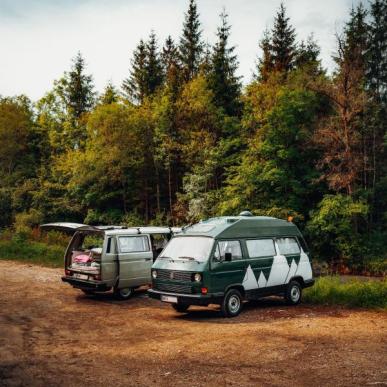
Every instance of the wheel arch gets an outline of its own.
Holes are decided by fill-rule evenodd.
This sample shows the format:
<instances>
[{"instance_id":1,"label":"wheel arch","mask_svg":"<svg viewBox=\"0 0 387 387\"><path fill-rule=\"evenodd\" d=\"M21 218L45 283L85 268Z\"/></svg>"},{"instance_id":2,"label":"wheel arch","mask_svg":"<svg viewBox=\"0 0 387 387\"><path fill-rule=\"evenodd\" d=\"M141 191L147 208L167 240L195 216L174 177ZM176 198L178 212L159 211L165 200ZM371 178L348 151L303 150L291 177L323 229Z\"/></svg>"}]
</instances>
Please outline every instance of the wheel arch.
<instances>
[{"instance_id":1,"label":"wheel arch","mask_svg":"<svg viewBox=\"0 0 387 387\"><path fill-rule=\"evenodd\" d=\"M289 281L288 280L288 284L292 281L294 281L299 282L299 283L303 289L305 287L305 283L303 277L299 275L297 276L291 277Z\"/></svg>"},{"instance_id":2,"label":"wheel arch","mask_svg":"<svg viewBox=\"0 0 387 387\"><path fill-rule=\"evenodd\" d=\"M226 286L225 293L223 294L227 295L226 294L229 290L234 289L238 290L241 294L244 299L245 295L245 290L242 284L232 284L227 287Z\"/></svg>"}]
</instances>

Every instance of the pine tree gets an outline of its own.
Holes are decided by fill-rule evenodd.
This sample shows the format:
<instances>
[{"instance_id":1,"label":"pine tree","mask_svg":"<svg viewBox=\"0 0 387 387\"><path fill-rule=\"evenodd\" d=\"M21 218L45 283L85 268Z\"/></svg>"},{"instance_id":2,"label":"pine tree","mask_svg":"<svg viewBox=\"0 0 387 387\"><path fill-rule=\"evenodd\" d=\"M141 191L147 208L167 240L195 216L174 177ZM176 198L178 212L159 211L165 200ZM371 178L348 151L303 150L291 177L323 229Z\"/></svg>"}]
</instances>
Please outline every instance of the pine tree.
<instances>
[{"instance_id":1,"label":"pine tree","mask_svg":"<svg viewBox=\"0 0 387 387\"><path fill-rule=\"evenodd\" d=\"M274 26L272 32L272 54L275 70L281 72L289 72L294 66L294 61L296 53L295 37L296 38L295 30L289 23L289 19L286 15L286 10L282 2L275 18Z\"/></svg>"},{"instance_id":2,"label":"pine tree","mask_svg":"<svg viewBox=\"0 0 387 387\"><path fill-rule=\"evenodd\" d=\"M159 52L158 53L157 41L155 33L152 31L149 37L149 39L146 45L146 54L145 71L146 95L149 96L153 94L162 83L163 79L163 70Z\"/></svg>"},{"instance_id":3,"label":"pine tree","mask_svg":"<svg viewBox=\"0 0 387 387\"><path fill-rule=\"evenodd\" d=\"M79 51L77 55L73 60L73 66L71 70L67 75L66 80L66 86L65 91L67 99L68 108L73 119L78 120L83 113L88 111L93 107L95 100L95 94L93 90L94 87L91 75L84 74L85 66L84 59Z\"/></svg>"},{"instance_id":4,"label":"pine tree","mask_svg":"<svg viewBox=\"0 0 387 387\"><path fill-rule=\"evenodd\" d=\"M387 102L387 0L374 0L371 4L371 14L372 18L370 24L370 35L368 57L368 68L367 75L369 87L374 94L377 100Z\"/></svg>"},{"instance_id":5,"label":"pine tree","mask_svg":"<svg viewBox=\"0 0 387 387\"><path fill-rule=\"evenodd\" d=\"M119 99L119 94L115 87L112 83L113 82L109 81L106 86L102 94L99 98L98 100L100 105L108 105L114 103L116 103Z\"/></svg>"},{"instance_id":6,"label":"pine tree","mask_svg":"<svg viewBox=\"0 0 387 387\"><path fill-rule=\"evenodd\" d=\"M306 42L302 41L301 42L297 50L295 60L295 68L313 67L316 73L321 73L322 71L321 66L321 62L319 58L320 52L320 48L317 43L314 39L312 34L307 38Z\"/></svg>"},{"instance_id":7,"label":"pine tree","mask_svg":"<svg viewBox=\"0 0 387 387\"><path fill-rule=\"evenodd\" d=\"M201 34L199 16L195 0L190 0L189 8L185 16L185 20L183 26L183 32L180 41L179 49L180 59L185 80L188 81L194 77L197 74L199 67L203 50L203 44L201 41Z\"/></svg>"},{"instance_id":8,"label":"pine tree","mask_svg":"<svg viewBox=\"0 0 387 387\"><path fill-rule=\"evenodd\" d=\"M214 94L214 101L217 106L222 108L227 115L234 116L238 115L240 112L240 92L241 88L240 79L236 74L236 72L238 65L237 57L234 53L235 47L228 47L228 41L231 28L227 20L228 16L224 10L220 16L221 20L221 24L218 28L217 35L218 39L214 47L211 60L211 71L209 77L209 84Z\"/></svg>"},{"instance_id":9,"label":"pine tree","mask_svg":"<svg viewBox=\"0 0 387 387\"><path fill-rule=\"evenodd\" d=\"M178 92L180 83L180 66L179 61L178 50L171 36L168 36L163 47L161 55L161 60L163 65L164 79L165 83L170 91L176 100Z\"/></svg>"},{"instance_id":10,"label":"pine tree","mask_svg":"<svg viewBox=\"0 0 387 387\"><path fill-rule=\"evenodd\" d=\"M146 45L142 39L141 39L135 50L133 54L133 58L131 62L132 67L129 78L125 79L123 82L122 87L125 97L132 101L141 103L145 97L147 93L146 72L146 68L147 52Z\"/></svg>"},{"instance_id":11,"label":"pine tree","mask_svg":"<svg viewBox=\"0 0 387 387\"><path fill-rule=\"evenodd\" d=\"M264 32L263 37L259 44L259 45L262 50L262 56L258 62L258 72L257 79L260 81L267 81L269 74L273 71L274 67L272 49L271 35L267 28Z\"/></svg>"}]
</instances>

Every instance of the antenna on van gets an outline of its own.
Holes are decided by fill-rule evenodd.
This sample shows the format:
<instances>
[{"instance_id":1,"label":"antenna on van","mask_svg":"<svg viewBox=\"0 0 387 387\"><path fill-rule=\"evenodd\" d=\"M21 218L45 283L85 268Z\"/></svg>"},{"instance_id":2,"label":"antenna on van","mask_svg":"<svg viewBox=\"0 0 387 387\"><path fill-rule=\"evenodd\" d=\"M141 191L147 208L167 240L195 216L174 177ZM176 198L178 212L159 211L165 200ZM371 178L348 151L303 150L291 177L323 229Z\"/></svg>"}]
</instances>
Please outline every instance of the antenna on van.
<instances>
[{"instance_id":1,"label":"antenna on van","mask_svg":"<svg viewBox=\"0 0 387 387\"><path fill-rule=\"evenodd\" d=\"M141 234L140 228L139 227L135 228L137 229L138 234Z\"/></svg>"}]
</instances>

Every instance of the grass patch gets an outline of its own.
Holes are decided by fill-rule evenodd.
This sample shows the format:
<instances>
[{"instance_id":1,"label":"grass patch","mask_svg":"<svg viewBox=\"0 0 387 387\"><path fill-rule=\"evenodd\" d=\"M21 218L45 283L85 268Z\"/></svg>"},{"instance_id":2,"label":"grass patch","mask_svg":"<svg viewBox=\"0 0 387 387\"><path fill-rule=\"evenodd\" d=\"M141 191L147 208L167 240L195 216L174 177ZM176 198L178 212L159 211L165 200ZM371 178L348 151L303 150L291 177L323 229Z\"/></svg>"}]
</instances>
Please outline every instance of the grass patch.
<instances>
[{"instance_id":1,"label":"grass patch","mask_svg":"<svg viewBox=\"0 0 387 387\"><path fill-rule=\"evenodd\" d=\"M315 304L334 305L340 305L352 307L380 308L387 309L387 279L379 280L369 280L363 281L355 280L351 280L347 282L341 282L339 277L319 277L314 286L305 290L304 299L307 302Z\"/></svg>"},{"instance_id":2,"label":"grass patch","mask_svg":"<svg viewBox=\"0 0 387 387\"><path fill-rule=\"evenodd\" d=\"M63 267L63 258L65 250L64 246L51 245L41 242L31 241L15 238L7 240L6 239L0 240L0 259L7 259L33 263L51 267Z\"/></svg>"}]
</instances>

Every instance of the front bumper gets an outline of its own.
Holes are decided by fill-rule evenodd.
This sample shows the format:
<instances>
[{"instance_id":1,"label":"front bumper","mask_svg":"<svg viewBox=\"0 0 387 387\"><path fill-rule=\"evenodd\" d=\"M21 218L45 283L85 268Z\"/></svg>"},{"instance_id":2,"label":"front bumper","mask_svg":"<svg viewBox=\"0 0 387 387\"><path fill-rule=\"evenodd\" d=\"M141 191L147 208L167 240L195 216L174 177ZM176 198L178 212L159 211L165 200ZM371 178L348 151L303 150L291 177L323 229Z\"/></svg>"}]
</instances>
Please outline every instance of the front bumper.
<instances>
[{"instance_id":1,"label":"front bumper","mask_svg":"<svg viewBox=\"0 0 387 387\"><path fill-rule=\"evenodd\" d=\"M153 290L155 289L149 289L148 294L150 298L161 300L161 296L168 296L177 297L177 304L188 305L198 305L207 306L210 304L221 304L222 295L212 294L208 294L204 295L200 294L189 294L171 293L163 291Z\"/></svg>"},{"instance_id":2,"label":"front bumper","mask_svg":"<svg viewBox=\"0 0 387 387\"><path fill-rule=\"evenodd\" d=\"M72 278L71 276L62 276L61 278L63 282L66 282L70 284L75 288L86 290L101 291L107 291L111 289L112 288L108 286L104 283L100 282L91 282L91 281Z\"/></svg>"}]
</instances>

